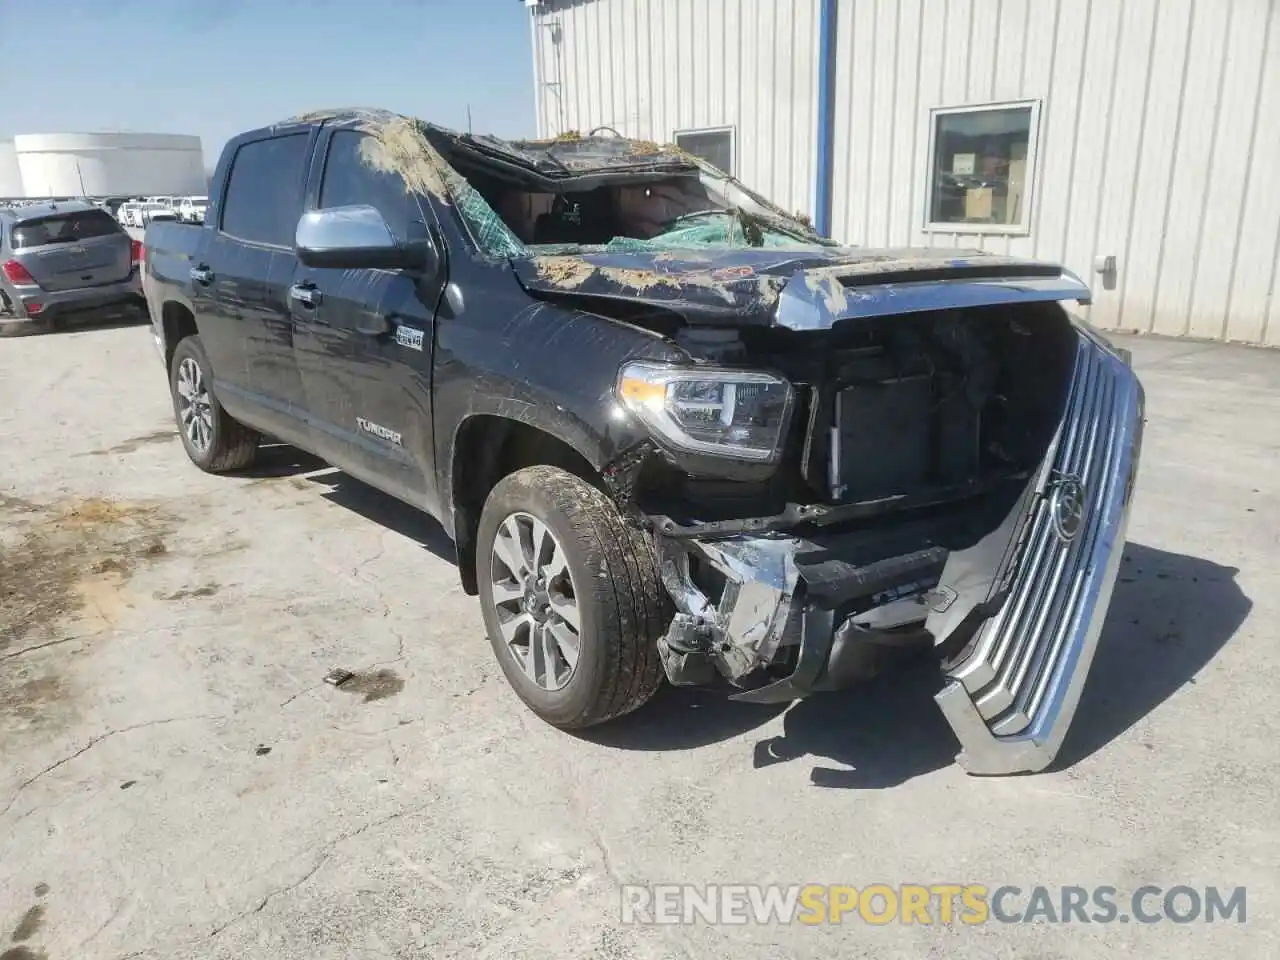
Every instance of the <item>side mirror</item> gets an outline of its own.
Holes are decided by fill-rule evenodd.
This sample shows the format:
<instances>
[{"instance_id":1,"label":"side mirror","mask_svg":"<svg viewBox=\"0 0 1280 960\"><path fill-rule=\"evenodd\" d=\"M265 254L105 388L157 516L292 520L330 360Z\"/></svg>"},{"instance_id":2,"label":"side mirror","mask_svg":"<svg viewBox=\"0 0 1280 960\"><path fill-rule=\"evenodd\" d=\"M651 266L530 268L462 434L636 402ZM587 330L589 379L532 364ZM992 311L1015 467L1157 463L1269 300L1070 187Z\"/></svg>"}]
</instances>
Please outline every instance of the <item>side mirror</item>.
<instances>
[{"instance_id":1,"label":"side mirror","mask_svg":"<svg viewBox=\"0 0 1280 960\"><path fill-rule=\"evenodd\" d=\"M396 239L381 213L374 207L367 205L351 205L310 211L302 216L296 229L295 242L296 253L303 264L314 267L348 269L409 269L434 272L438 265L438 254L434 245L428 240L412 243L402 243Z\"/></svg>"}]
</instances>

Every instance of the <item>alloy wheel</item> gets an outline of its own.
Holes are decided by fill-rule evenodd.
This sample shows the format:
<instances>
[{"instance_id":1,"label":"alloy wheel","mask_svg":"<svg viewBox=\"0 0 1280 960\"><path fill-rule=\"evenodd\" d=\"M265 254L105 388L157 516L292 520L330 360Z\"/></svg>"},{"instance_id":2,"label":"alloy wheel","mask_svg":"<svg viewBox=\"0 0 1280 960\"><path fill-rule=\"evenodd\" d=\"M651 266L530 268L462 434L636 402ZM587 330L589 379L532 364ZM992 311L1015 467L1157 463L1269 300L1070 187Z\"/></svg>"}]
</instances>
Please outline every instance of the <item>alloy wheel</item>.
<instances>
[{"instance_id":1,"label":"alloy wheel","mask_svg":"<svg viewBox=\"0 0 1280 960\"><path fill-rule=\"evenodd\" d=\"M545 523L527 513L519 512L508 515L498 527L493 547L491 563L492 594L500 630L509 650L527 677L543 690L556 691L569 682L577 666L581 644L581 623L576 591L564 548Z\"/></svg>"},{"instance_id":2,"label":"alloy wheel","mask_svg":"<svg viewBox=\"0 0 1280 960\"><path fill-rule=\"evenodd\" d=\"M180 422L187 440L196 453L205 454L209 449L212 441L213 421L212 403L199 364L191 357L185 357L178 367L177 389Z\"/></svg>"}]
</instances>

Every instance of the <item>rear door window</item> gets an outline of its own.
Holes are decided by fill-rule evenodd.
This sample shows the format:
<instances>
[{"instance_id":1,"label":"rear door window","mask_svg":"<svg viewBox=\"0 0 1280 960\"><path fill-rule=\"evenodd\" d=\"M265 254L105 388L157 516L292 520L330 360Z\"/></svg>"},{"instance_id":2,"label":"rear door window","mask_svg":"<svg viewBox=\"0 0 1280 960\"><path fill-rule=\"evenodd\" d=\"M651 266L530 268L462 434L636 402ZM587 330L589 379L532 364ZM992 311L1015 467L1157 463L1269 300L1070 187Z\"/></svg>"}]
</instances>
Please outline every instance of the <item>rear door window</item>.
<instances>
[{"instance_id":1,"label":"rear door window","mask_svg":"<svg viewBox=\"0 0 1280 960\"><path fill-rule=\"evenodd\" d=\"M289 247L293 245L297 223L301 213L302 191L310 137L306 132L246 143L239 147L234 159L222 206L221 231L229 236L246 241Z\"/></svg>"},{"instance_id":2,"label":"rear door window","mask_svg":"<svg viewBox=\"0 0 1280 960\"><path fill-rule=\"evenodd\" d=\"M111 216L101 209L53 215L39 219L20 222L13 227L11 239L13 247L29 247L63 243L71 243L121 233L121 228Z\"/></svg>"}]
</instances>

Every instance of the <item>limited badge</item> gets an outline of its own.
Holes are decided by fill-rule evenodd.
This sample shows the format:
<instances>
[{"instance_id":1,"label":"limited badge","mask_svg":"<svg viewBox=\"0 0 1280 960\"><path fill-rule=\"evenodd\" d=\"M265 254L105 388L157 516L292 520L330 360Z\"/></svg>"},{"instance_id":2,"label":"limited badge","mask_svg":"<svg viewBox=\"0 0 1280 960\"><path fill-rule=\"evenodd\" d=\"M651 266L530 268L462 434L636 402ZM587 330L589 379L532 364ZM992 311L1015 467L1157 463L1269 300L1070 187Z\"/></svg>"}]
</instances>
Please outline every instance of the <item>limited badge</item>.
<instances>
[{"instance_id":1,"label":"limited badge","mask_svg":"<svg viewBox=\"0 0 1280 960\"><path fill-rule=\"evenodd\" d=\"M396 330L395 339L397 344L418 351L422 351L424 342L424 330L404 325L399 325Z\"/></svg>"}]
</instances>

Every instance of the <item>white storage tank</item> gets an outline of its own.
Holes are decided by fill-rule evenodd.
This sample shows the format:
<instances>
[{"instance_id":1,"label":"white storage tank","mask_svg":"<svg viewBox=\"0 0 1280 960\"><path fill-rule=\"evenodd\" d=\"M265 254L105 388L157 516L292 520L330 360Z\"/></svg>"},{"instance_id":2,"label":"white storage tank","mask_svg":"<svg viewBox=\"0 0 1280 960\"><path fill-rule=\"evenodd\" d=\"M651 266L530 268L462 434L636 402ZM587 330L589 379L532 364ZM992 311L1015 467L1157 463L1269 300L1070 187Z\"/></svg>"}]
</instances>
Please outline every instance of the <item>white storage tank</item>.
<instances>
[{"instance_id":1,"label":"white storage tank","mask_svg":"<svg viewBox=\"0 0 1280 960\"><path fill-rule=\"evenodd\" d=\"M84 134L27 134L15 136L13 143L26 196L198 195L206 193L206 179L201 142L198 136L166 134L113 133L88 133Z\"/></svg>"},{"instance_id":2,"label":"white storage tank","mask_svg":"<svg viewBox=\"0 0 1280 960\"><path fill-rule=\"evenodd\" d=\"M16 150L12 139L0 139L0 199L9 198L19 198L25 196L17 158Z\"/></svg>"}]
</instances>

